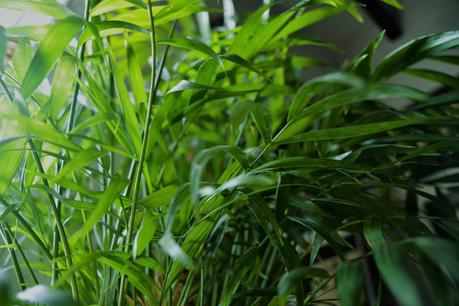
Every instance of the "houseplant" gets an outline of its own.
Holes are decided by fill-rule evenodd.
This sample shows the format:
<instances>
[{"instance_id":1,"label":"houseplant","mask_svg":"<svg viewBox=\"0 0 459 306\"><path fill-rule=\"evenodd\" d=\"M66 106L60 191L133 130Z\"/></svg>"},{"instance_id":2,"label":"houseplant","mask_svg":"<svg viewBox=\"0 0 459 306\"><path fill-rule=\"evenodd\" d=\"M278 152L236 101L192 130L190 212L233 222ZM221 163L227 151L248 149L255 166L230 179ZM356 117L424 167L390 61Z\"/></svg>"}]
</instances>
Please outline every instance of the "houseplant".
<instances>
[{"instance_id":1,"label":"houseplant","mask_svg":"<svg viewBox=\"0 0 459 306\"><path fill-rule=\"evenodd\" d=\"M19 294L2 294L3 303L43 303L60 305L77 301L84 305L285 305L291 303L310 305L388 305L392 299L403 305L421 305L424 300L440 305L453 305L459 298L455 290L459 281L456 208L451 197L457 189L454 169L457 165L457 79L440 71L411 68L423 59L457 65L459 59L447 52L459 46L459 31L438 33L416 39L389 54L377 65L372 60L384 33L375 38L360 54L339 69L328 67L321 76L303 81L300 74L306 69L324 64L290 51L293 46L335 48L325 42L295 38L294 33L340 12L362 19L357 3L345 1L298 1L276 16L268 14L274 3L260 7L239 26L209 30L196 13L207 10L201 1L86 1L85 17L79 17L54 0L28 1L0 1L2 7L31 10L56 18L50 26L1 29L1 63L8 43L16 49L2 68L1 125L4 135L0 143L2 257L16 275ZM391 78L399 73L427 79L449 88L447 92L436 96L422 90L391 83ZM409 107L396 108L387 101L409 101ZM384 1L400 8L398 1Z\"/></svg>"}]
</instances>

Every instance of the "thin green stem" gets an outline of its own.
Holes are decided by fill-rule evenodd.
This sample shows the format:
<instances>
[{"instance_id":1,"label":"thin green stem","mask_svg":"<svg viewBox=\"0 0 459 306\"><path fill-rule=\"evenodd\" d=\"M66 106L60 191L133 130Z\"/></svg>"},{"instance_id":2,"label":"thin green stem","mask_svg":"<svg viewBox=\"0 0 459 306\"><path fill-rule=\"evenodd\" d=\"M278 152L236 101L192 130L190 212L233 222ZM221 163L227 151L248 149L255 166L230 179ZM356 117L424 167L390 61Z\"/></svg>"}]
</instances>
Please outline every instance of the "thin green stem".
<instances>
[{"instance_id":1,"label":"thin green stem","mask_svg":"<svg viewBox=\"0 0 459 306\"><path fill-rule=\"evenodd\" d=\"M152 63L151 75L147 111L140 155L134 180L131 209L127 229L127 233L125 247L125 252L129 252L131 243L138 200L138 195L140 187L143 167L145 160L150 131L150 128L152 120L152 111L155 100L156 66L156 57L157 53L156 48L156 36L154 18L152 11L152 7L151 0L147 0L147 7L151 32L150 39ZM126 285L126 280L124 274L121 278L119 296L118 301L118 305L121 306L123 303Z\"/></svg>"},{"instance_id":2,"label":"thin green stem","mask_svg":"<svg viewBox=\"0 0 459 306\"><path fill-rule=\"evenodd\" d=\"M72 102L70 108L69 118L68 123L66 129L66 134L70 133L74 126L76 112L76 108L80 87L80 83L76 81ZM59 247L59 240L58 231L54 231L53 236L53 255L58 257ZM58 275L58 270L57 261L53 264L51 284L54 284L57 279ZM90 0L85 0L85 10L84 17L86 21L89 21L90 5ZM82 63L84 61L86 45L85 42L80 49L79 58ZM56 168L56 175L64 165L65 161L60 159ZM58 194L63 195L65 190L58 184L57 191ZM60 215L61 207L61 203L58 199L57 204L57 209ZM80 79L82 75L82 71L78 68L77 75L77 79ZM65 149L63 154L65 156Z\"/></svg>"},{"instance_id":3,"label":"thin green stem","mask_svg":"<svg viewBox=\"0 0 459 306\"><path fill-rule=\"evenodd\" d=\"M70 249L68 241L62 221L53 196L48 190L47 194L52 212L54 218L57 226L57 230L62 242L67 269L71 270L73 265L72 260ZM50 186L48 181L45 176L45 172L41 162L40 157L37 152L35 145L30 136L27 141L32 151L32 156L37 167L38 171L41 175L42 182L45 187L50 190ZM72 273L71 278L71 284L72 296L76 299L78 299L78 292L76 278L75 273ZM13 104L14 102L14 97L3 80L0 75L0 84L7 96L10 103Z\"/></svg>"},{"instance_id":4,"label":"thin green stem","mask_svg":"<svg viewBox=\"0 0 459 306\"><path fill-rule=\"evenodd\" d=\"M18 280L19 286L21 290L25 290L26 289L24 277L20 268L20 267L15 251L11 246L13 243L9 234L5 229L3 223L1 223L0 226L0 234L1 234L4 241L9 245L8 249L13 265Z\"/></svg>"},{"instance_id":5,"label":"thin green stem","mask_svg":"<svg viewBox=\"0 0 459 306\"><path fill-rule=\"evenodd\" d=\"M15 209L13 209L11 213L12 213L21 224L27 232L40 248L49 260L53 259L52 255L49 250L48 246L41 240L29 224L21 214ZM4 199L0 198L0 202L5 206L7 207L11 205L6 201Z\"/></svg>"},{"instance_id":6,"label":"thin green stem","mask_svg":"<svg viewBox=\"0 0 459 306\"><path fill-rule=\"evenodd\" d=\"M28 259L25 254L23 249L18 241L7 223L4 223L4 228L5 232L9 234L10 238L14 244L19 253L23 259L28 271L32 278L35 284L38 285L39 283L37 278L32 268Z\"/></svg>"}]
</instances>

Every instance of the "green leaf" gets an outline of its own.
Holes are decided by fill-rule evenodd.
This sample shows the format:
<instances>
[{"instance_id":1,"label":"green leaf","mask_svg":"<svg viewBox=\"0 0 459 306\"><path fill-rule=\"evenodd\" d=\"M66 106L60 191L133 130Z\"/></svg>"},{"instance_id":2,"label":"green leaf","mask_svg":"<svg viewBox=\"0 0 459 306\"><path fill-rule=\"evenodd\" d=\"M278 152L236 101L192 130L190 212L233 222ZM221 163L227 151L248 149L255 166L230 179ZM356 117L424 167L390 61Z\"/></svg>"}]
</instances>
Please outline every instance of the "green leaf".
<instances>
[{"instance_id":1,"label":"green leaf","mask_svg":"<svg viewBox=\"0 0 459 306\"><path fill-rule=\"evenodd\" d=\"M384 2L388 4L401 10L403 9L403 5L397 0L381 0Z\"/></svg>"},{"instance_id":2,"label":"green leaf","mask_svg":"<svg viewBox=\"0 0 459 306\"><path fill-rule=\"evenodd\" d=\"M57 61L72 39L81 29L84 23L81 18L74 16L70 16L54 24L46 35L42 40L27 71L21 86L21 92L24 98L28 98L46 77Z\"/></svg>"},{"instance_id":3,"label":"green leaf","mask_svg":"<svg viewBox=\"0 0 459 306\"><path fill-rule=\"evenodd\" d=\"M431 236L425 236L423 237L416 237L414 240L414 244L434 263L442 270L445 274L450 275L454 278L457 283L459 283L459 249L457 242L449 241L445 239L437 237Z\"/></svg>"},{"instance_id":4,"label":"green leaf","mask_svg":"<svg viewBox=\"0 0 459 306\"><path fill-rule=\"evenodd\" d=\"M403 256L399 248L394 245L385 245L376 249L374 255L377 267L380 272L385 283L392 293L402 306L415 306L422 305L422 301L418 292L414 276L409 273L406 263L406 256Z\"/></svg>"},{"instance_id":5,"label":"green leaf","mask_svg":"<svg viewBox=\"0 0 459 306\"><path fill-rule=\"evenodd\" d=\"M156 230L156 225L154 219L147 213L145 213L142 222L138 231L133 241L133 246L132 250L134 259L142 253L148 246L153 237Z\"/></svg>"},{"instance_id":6,"label":"green leaf","mask_svg":"<svg viewBox=\"0 0 459 306\"><path fill-rule=\"evenodd\" d=\"M357 74L366 77L370 77L372 70L372 66L374 55L377 49L384 37L385 32L383 31L369 44L365 48L350 64L351 71Z\"/></svg>"},{"instance_id":7,"label":"green leaf","mask_svg":"<svg viewBox=\"0 0 459 306\"><path fill-rule=\"evenodd\" d=\"M459 46L459 31L450 31L421 37L409 42L387 55L377 67L372 76L372 80L377 81L389 78L391 76L403 70L422 59L438 55L442 52Z\"/></svg>"},{"instance_id":8,"label":"green leaf","mask_svg":"<svg viewBox=\"0 0 459 306\"><path fill-rule=\"evenodd\" d=\"M326 278L330 275L324 270L319 268L311 267L300 267L286 273L282 277L279 281L277 286L277 290L279 295L285 295L289 293L291 288L295 286L303 281L303 279L322 278Z\"/></svg>"},{"instance_id":9,"label":"green leaf","mask_svg":"<svg viewBox=\"0 0 459 306\"><path fill-rule=\"evenodd\" d=\"M143 295L151 300L152 283L145 273L145 271L139 267L134 265L126 256L128 254L119 254L113 254L119 256L108 255L97 257L97 261L98 261L114 269L123 275L126 275L128 279Z\"/></svg>"},{"instance_id":10,"label":"green leaf","mask_svg":"<svg viewBox=\"0 0 459 306\"><path fill-rule=\"evenodd\" d=\"M245 168L249 165L248 161L244 154L239 147L227 145L228 146L219 146L203 150L197 155L193 162L192 167L190 173L190 186L192 198L192 203L197 205L199 198L199 190L201 181L201 177L206 165L215 155L223 152L229 154L236 160Z\"/></svg>"},{"instance_id":11,"label":"green leaf","mask_svg":"<svg viewBox=\"0 0 459 306\"><path fill-rule=\"evenodd\" d=\"M91 10L91 16L96 16L107 13L112 11L124 9L133 7L135 5L131 2L133 1L121 0L103 0L96 4ZM142 8L146 8L145 4L142 0Z\"/></svg>"},{"instance_id":12,"label":"green leaf","mask_svg":"<svg viewBox=\"0 0 459 306\"><path fill-rule=\"evenodd\" d=\"M108 21L103 21L92 24L97 29L99 37L104 37L112 35L120 34L129 31L146 34L150 33L146 29L135 24L127 22L114 20L110 20ZM88 26L82 33L77 43L81 46L81 45L89 40L98 39L94 32L94 28L91 30Z\"/></svg>"},{"instance_id":13,"label":"green leaf","mask_svg":"<svg viewBox=\"0 0 459 306\"><path fill-rule=\"evenodd\" d=\"M249 62L241 57L235 54L226 54L222 55L219 55L219 58L227 60L234 63L251 71L263 76L263 73L257 68Z\"/></svg>"},{"instance_id":14,"label":"green leaf","mask_svg":"<svg viewBox=\"0 0 459 306\"><path fill-rule=\"evenodd\" d=\"M406 74L432 81L439 83L448 87L454 88L458 88L459 86L459 80L455 77L449 75L445 73L437 71L425 69L408 69L403 72L406 73Z\"/></svg>"},{"instance_id":15,"label":"green leaf","mask_svg":"<svg viewBox=\"0 0 459 306\"><path fill-rule=\"evenodd\" d=\"M165 44L163 45L168 45L181 48L198 51L212 57L216 57L217 55L210 47L203 43L197 40L195 40L183 37L177 37L177 38L162 40L156 42L160 45Z\"/></svg>"},{"instance_id":16,"label":"green leaf","mask_svg":"<svg viewBox=\"0 0 459 306\"><path fill-rule=\"evenodd\" d=\"M172 236L171 234L167 233L159 240L159 244L163 251L167 254L174 259L179 261L182 264L187 267L192 267L193 263L189 256L188 256L178 244Z\"/></svg>"},{"instance_id":17,"label":"green leaf","mask_svg":"<svg viewBox=\"0 0 459 306\"><path fill-rule=\"evenodd\" d=\"M229 282L228 286L222 296L219 306L229 306L235 294L237 289L242 281L246 279L246 275L250 270L253 266L255 257L257 256L257 248L252 248L246 251L242 256L237 259L234 269Z\"/></svg>"},{"instance_id":18,"label":"green leaf","mask_svg":"<svg viewBox=\"0 0 459 306\"><path fill-rule=\"evenodd\" d=\"M139 62L132 46L128 46L127 51L127 63L128 67L129 79L133 94L137 105L140 106L141 103L146 103L147 97L145 87L145 82L142 74L142 70L139 64Z\"/></svg>"},{"instance_id":19,"label":"green leaf","mask_svg":"<svg viewBox=\"0 0 459 306\"><path fill-rule=\"evenodd\" d=\"M25 132L29 133L42 140L73 151L80 151L81 149L78 145L74 143L66 137L66 135L57 130L51 125L26 116L11 114L0 114L0 118L7 118L17 122L21 126Z\"/></svg>"},{"instance_id":20,"label":"green leaf","mask_svg":"<svg viewBox=\"0 0 459 306\"><path fill-rule=\"evenodd\" d=\"M173 185L169 185L154 192L141 199L139 202L139 204L147 208L151 209L155 209L161 207L165 207L170 203L177 191L177 186Z\"/></svg>"},{"instance_id":21,"label":"green leaf","mask_svg":"<svg viewBox=\"0 0 459 306\"><path fill-rule=\"evenodd\" d=\"M9 278L5 275L6 273L1 271L0 276L0 304L5 306L9 306L13 305L13 294Z\"/></svg>"},{"instance_id":22,"label":"green leaf","mask_svg":"<svg viewBox=\"0 0 459 306\"><path fill-rule=\"evenodd\" d=\"M417 118L415 119L409 119L389 121L369 124L356 125L347 127L333 128L327 129L315 130L301 134L282 140L275 142L281 144L301 142L330 140L352 138L370 135L388 131L411 125L419 124L426 120L422 118Z\"/></svg>"},{"instance_id":23,"label":"green leaf","mask_svg":"<svg viewBox=\"0 0 459 306\"><path fill-rule=\"evenodd\" d=\"M358 261L343 261L340 265L337 271L336 276L337 287L341 305L344 306L357 306L363 304L363 296L364 280L363 278L364 272L362 264Z\"/></svg>"},{"instance_id":24,"label":"green leaf","mask_svg":"<svg viewBox=\"0 0 459 306\"><path fill-rule=\"evenodd\" d=\"M279 32L271 41L275 41L281 38L289 35L306 27L321 21L329 17L343 12L355 6L355 3L350 5L343 5L336 7L325 7L319 8L306 12L295 18L279 31Z\"/></svg>"},{"instance_id":25,"label":"green leaf","mask_svg":"<svg viewBox=\"0 0 459 306\"><path fill-rule=\"evenodd\" d=\"M65 55L60 58L58 63L54 72L53 80L52 84L51 95L49 103L50 104L49 109L51 118L57 119L60 113L64 107L67 101L75 80L75 63L73 57Z\"/></svg>"},{"instance_id":26,"label":"green leaf","mask_svg":"<svg viewBox=\"0 0 459 306\"><path fill-rule=\"evenodd\" d=\"M80 152L71 158L64 166L59 172L53 180L59 182L63 178L79 169L83 168L87 164L97 158L103 155L104 153L100 151L92 149L88 149Z\"/></svg>"},{"instance_id":27,"label":"green leaf","mask_svg":"<svg viewBox=\"0 0 459 306\"><path fill-rule=\"evenodd\" d=\"M4 8L8 9L17 10L23 12L32 12L48 16L59 18L64 18L70 15L73 15L73 12L55 0L0 0L0 8Z\"/></svg>"},{"instance_id":28,"label":"green leaf","mask_svg":"<svg viewBox=\"0 0 459 306\"><path fill-rule=\"evenodd\" d=\"M110 184L105 191L103 197L99 200L94 209L92 213L83 225L80 230L73 235L70 240L71 244L75 244L78 240L82 238L92 230L94 226L107 211L110 206L113 205L116 200L121 194L128 182L126 180L118 178L113 178Z\"/></svg>"}]
</instances>

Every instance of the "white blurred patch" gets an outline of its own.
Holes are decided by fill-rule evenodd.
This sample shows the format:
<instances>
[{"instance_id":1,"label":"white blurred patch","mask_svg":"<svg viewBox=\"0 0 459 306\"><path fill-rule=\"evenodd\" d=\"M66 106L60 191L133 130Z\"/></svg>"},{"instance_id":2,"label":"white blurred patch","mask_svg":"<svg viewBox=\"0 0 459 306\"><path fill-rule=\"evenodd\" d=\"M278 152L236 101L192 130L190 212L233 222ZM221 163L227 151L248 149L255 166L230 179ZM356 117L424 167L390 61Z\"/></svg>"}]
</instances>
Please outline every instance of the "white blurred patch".
<instances>
[{"instance_id":1,"label":"white blurred patch","mask_svg":"<svg viewBox=\"0 0 459 306\"><path fill-rule=\"evenodd\" d=\"M0 25L6 28L10 27L21 26L45 25L52 22L52 18L47 16L42 15L29 12L18 11L14 10L0 8Z\"/></svg>"}]
</instances>

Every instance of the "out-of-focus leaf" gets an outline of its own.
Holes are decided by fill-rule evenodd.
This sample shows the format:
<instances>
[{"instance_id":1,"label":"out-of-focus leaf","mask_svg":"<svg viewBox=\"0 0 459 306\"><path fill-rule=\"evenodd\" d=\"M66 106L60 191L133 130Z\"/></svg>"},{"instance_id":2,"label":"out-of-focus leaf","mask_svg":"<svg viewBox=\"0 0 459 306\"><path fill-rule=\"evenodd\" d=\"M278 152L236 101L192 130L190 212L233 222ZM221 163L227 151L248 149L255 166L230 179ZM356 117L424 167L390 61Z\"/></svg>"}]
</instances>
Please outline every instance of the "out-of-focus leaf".
<instances>
[{"instance_id":1,"label":"out-of-focus leaf","mask_svg":"<svg viewBox=\"0 0 459 306\"><path fill-rule=\"evenodd\" d=\"M275 41L291 34L306 27L316 23L328 17L338 14L347 10L354 4L350 5L344 5L336 7L325 7L319 8L306 12L295 18L279 31L276 36L271 40Z\"/></svg>"},{"instance_id":2,"label":"out-of-focus leaf","mask_svg":"<svg viewBox=\"0 0 459 306\"><path fill-rule=\"evenodd\" d=\"M39 0L41 1L33 0L0 0L0 7L9 9L16 10L23 12L32 12L48 16L59 18L64 18L70 15L73 15L73 12L69 9L55 0Z\"/></svg>"},{"instance_id":3,"label":"out-of-focus leaf","mask_svg":"<svg viewBox=\"0 0 459 306\"><path fill-rule=\"evenodd\" d=\"M135 1L121 0L103 0L105 1L101 1L91 9L91 16L96 16L107 13L112 11L119 10L132 7L136 4L141 4L141 8L146 8L146 6L144 2L139 0Z\"/></svg>"},{"instance_id":4,"label":"out-of-focus leaf","mask_svg":"<svg viewBox=\"0 0 459 306\"><path fill-rule=\"evenodd\" d=\"M64 134L57 130L51 125L43 122L36 119L25 116L12 114L0 114L0 118L7 118L17 122L23 129L24 131L33 135L36 137L48 142L62 147L74 151L80 151L81 149L78 145L74 143L70 140Z\"/></svg>"},{"instance_id":5,"label":"out-of-focus leaf","mask_svg":"<svg viewBox=\"0 0 459 306\"><path fill-rule=\"evenodd\" d=\"M277 290L280 295L285 295L289 293L290 289L303 281L303 279L316 278L327 278L329 275L325 270L313 267L300 267L286 273L282 277L279 281L277 286Z\"/></svg>"},{"instance_id":6,"label":"out-of-focus leaf","mask_svg":"<svg viewBox=\"0 0 459 306\"><path fill-rule=\"evenodd\" d=\"M174 259L178 260L180 263L188 267L192 267L193 266L193 262L192 261L189 257L178 244L172 236L168 233L167 233L159 240L159 244L164 252Z\"/></svg>"},{"instance_id":7,"label":"out-of-focus leaf","mask_svg":"<svg viewBox=\"0 0 459 306\"><path fill-rule=\"evenodd\" d=\"M362 305L363 301L363 296L364 280L363 278L364 272L362 264L358 261L345 261L340 264L336 274L337 287L341 305L346 306L355 306Z\"/></svg>"},{"instance_id":8,"label":"out-of-focus leaf","mask_svg":"<svg viewBox=\"0 0 459 306\"><path fill-rule=\"evenodd\" d=\"M8 278L3 271L0 274L0 304L5 306L9 306L13 305L13 293L12 291L10 282Z\"/></svg>"},{"instance_id":9,"label":"out-of-focus leaf","mask_svg":"<svg viewBox=\"0 0 459 306\"><path fill-rule=\"evenodd\" d=\"M403 256L399 248L393 245L382 245L376 249L374 255L377 267L380 272L385 283L402 306L413 306L422 305L422 301L419 294L414 277L410 274L406 264L406 257Z\"/></svg>"},{"instance_id":10,"label":"out-of-focus leaf","mask_svg":"<svg viewBox=\"0 0 459 306\"><path fill-rule=\"evenodd\" d=\"M146 34L150 33L145 29L135 24L127 22L114 20L110 20L108 21L104 21L96 23L94 25L99 33L97 34L101 37L104 37L117 34L123 33L129 31ZM94 29L86 28L82 33L78 41L79 45L81 45L89 40L96 38L93 32Z\"/></svg>"},{"instance_id":11,"label":"out-of-focus leaf","mask_svg":"<svg viewBox=\"0 0 459 306\"><path fill-rule=\"evenodd\" d=\"M459 80L455 77L449 75L445 73L437 71L425 69L408 69L404 72L410 75L429 80L433 81L452 88L458 88L459 86Z\"/></svg>"},{"instance_id":12,"label":"out-of-focus leaf","mask_svg":"<svg viewBox=\"0 0 459 306\"><path fill-rule=\"evenodd\" d=\"M191 50L193 50L201 52L212 57L216 57L217 55L210 47L200 41L182 37L179 37L171 39L163 40L158 41L158 44L163 44Z\"/></svg>"},{"instance_id":13,"label":"out-of-focus leaf","mask_svg":"<svg viewBox=\"0 0 459 306\"><path fill-rule=\"evenodd\" d=\"M60 59L56 67L53 78L50 101L49 106L51 118L57 119L65 104L68 98L74 83L75 77L75 65L74 60L71 56L67 56L63 55Z\"/></svg>"},{"instance_id":14,"label":"out-of-focus leaf","mask_svg":"<svg viewBox=\"0 0 459 306\"><path fill-rule=\"evenodd\" d=\"M390 5L399 9L403 9L403 5L397 0L381 0L384 2Z\"/></svg>"},{"instance_id":15,"label":"out-of-focus leaf","mask_svg":"<svg viewBox=\"0 0 459 306\"><path fill-rule=\"evenodd\" d=\"M444 273L453 277L458 284L459 282L459 248L456 242L450 241L437 237L432 237L427 236L423 237L416 237L414 240L414 244L435 264L440 268L441 268Z\"/></svg>"},{"instance_id":16,"label":"out-of-focus leaf","mask_svg":"<svg viewBox=\"0 0 459 306\"><path fill-rule=\"evenodd\" d=\"M74 16L70 16L58 22L50 28L50 30L42 40L27 71L21 86L21 92L24 97L25 98L29 97L45 78L53 67L74 36L80 31L84 23L81 18Z\"/></svg>"},{"instance_id":17,"label":"out-of-focus leaf","mask_svg":"<svg viewBox=\"0 0 459 306\"><path fill-rule=\"evenodd\" d=\"M129 78L130 83L135 100L138 106L142 103L145 103L147 100L144 78L143 77L141 68L138 62L138 60L133 48L130 46L128 46L127 51L127 58Z\"/></svg>"}]
</instances>

